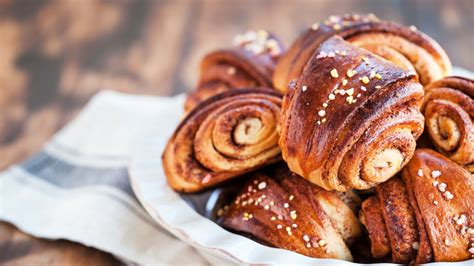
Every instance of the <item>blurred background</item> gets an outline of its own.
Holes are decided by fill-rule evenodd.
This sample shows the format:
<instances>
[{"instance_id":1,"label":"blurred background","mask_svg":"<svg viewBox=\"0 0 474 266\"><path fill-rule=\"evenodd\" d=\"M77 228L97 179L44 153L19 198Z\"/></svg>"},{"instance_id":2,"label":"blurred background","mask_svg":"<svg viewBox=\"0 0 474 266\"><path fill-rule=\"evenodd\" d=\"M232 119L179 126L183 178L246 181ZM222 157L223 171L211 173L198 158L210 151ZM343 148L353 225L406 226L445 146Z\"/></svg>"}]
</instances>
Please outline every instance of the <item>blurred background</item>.
<instances>
[{"instance_id":1,"label":"blurred background","mask_svg":"<svg viewBox=\"0 0 474 266\"><path fill-rule=\"evenodd\" d=\"M382 19L415 26L438 41L447 52L455 66L474 70L474 0L386 0L319 0L159 0L153 1L109 0L0 0L0 170L25 158L41 148L46 140L72 118L94 94L101 90L115 90L129 93L166 96L185 92L192 89L197 79L199 62L204 54L216 48L231 46L233 37L250 29L266 29L276 34L288 45L304 29L315 22L326 19L329 15L349 13L373 13ZM66 241L49 241L32 238L6 223L0 223L0 263L23 264L34 262L61 264L71 262L80 263L117 264L110 255Z\"/></svg>"}]
</instances>

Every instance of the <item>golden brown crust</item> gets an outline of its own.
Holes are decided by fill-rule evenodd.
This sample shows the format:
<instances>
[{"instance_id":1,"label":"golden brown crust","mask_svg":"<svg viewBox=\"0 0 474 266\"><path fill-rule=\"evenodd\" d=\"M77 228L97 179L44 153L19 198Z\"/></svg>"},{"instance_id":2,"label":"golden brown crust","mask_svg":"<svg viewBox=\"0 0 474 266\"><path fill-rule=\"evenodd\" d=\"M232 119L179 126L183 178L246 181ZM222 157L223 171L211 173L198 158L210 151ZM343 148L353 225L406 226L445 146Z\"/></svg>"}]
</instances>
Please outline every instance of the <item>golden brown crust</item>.
<instances>
[{"instance_id":1,"label":"golden brown crust","mask_svg":"<svg viewBox=\"0 0 474 266\"><path fill-rule=\"evenodd\" d=\"M223 226L232 230L251 235L269 245L294 251L308 256L320 258L337 258L347 260L352 260L351 254L344 241L353 241L360 233L360 227L355 215L350 209L339 197L337 193L325 191L311 184L292 173L285 166L281 166L273 173L256 173L245 185L233 203L229 206L228 210L221 218L220 222ZM334 210L341 210L343 215L334 220Z\"/></svg>"},{"instance_id":2,"label":"golden brown crust","mask_svg":"<svg viewBox=\"0 0 474 266\"><path fill-rule=\"evenodd\" d=\"M186 192L198 191L263 166L280 160L280 150L277 144L278 137L276 130L280 112L281 100L279 93L271 89L260 88L258 89L241 89L229 91L210 98L199 105L182 121L169 140L162 157L164 170L171 187L176 190Z\"/></svg>"},{"instance_id":3,"label":"golden brown crust","mask_svg":"<svg viewBox=\"0 0 474 266\"><path fill-rule=\"evenodd\" d=\"M471 196L474 192L474 180L471 174L461 167L440 154L428 149L421 149L416 151L415 155L402 172L402 179L395 178L377 187L377 196L379 200L380 206L372 203L373 199L366 200L363 204L361 215L368 230L372 245L373 256L381 254L374 252L374 247L377 248L381 238L385 233L379 222L373 223L381 218L375 209L379 208L384 213L383 220L391 245L392 261L406 263L414 261L416 263L425 263L433 261L461 261L466 260L474 256L474 250L472 246L474 242L474 200ZM366 209L369 204L371 209Z\"/></svg>"},{"instance_id":4,"label":"golden brown crust","mask_svg":"<svg viewBox=\"0 0 474 266\"><path fill-rule=\"evenodd\" d=\"M282 108L282 115L279 128L281 132L279 142L283 157L291 170L325 189L344 191L352 188L367 189L387 180L405 165L411 157L415 148L416 140L423 130L423 118L418 109L422 102L423 90L413 74L405 71L369 52L347 43L339 37L333 36L322 43L307 60L305 68L285 97Z\"/></svg>"},{"instance_id":5,"label":"golden brown crust","mask_svg":"<svg viewBox=\"0 0 474 266\"><path fill-rule=\"evenodd\" d=\"M422 112L425 114L427 131L436 149L447 156L452 160L462 165L469 165L474 163L474 127L473 123L474 113L474 81L466 78L456 77L448 77L431 84L425 88L426 92Z\"/></svg>"},{"instance_id":6,"label":"golden brown crust","mask_svg":"<svg viewBox=\"0 0 474 266\"><path fill-rule=\"evenodd\" d=\"M405 185L402 180L395 178L377 186L376 190L388 235L391 245L392 261L396 263L407 263L413 260L416 255L416 251L413 247L413 243L418 242L418 235L416 225L416 220L415 215L411 207L406 190Z\"/></svg>"},{"instance_id":7,"label":"golden brown crust","mask_svg":"<svg viewBox=\"0 0 474 266\"><path fill-rule=\"evenodd\" d=\"M464 169L440 154L430 150L422 149L417 151L414 157L403 173L404 180L411 180L411 185L416 202L420 210L433 251L435 261L462 261L470 258L469 250L474 236L474 228L472 224L474 219L474 198L470 195L474 195L474 180L471 174Z\"/></svg>"},{"instance_id":8,"label":"golden brown crust","mask_svg":"<svg viewBox=\"0 0 474 266\"><path fill-rule=\"evenodd\" d=\"M188 112L193 109L196 105L208 98L221 92L237 88L272 87L272 76L277 60L283 51L283 47L280 41L274 35L262 30L256 32L252 31L236 37L237 42L235 47L231 49L219 50L207 54L202 60L200 70L200 78L196 90L189 95L185 103L185 111Z\"/></svg>"},{"instance_id":9,"label":"golden brown crust","mask_svg":"<svg viewBox=\"0 0 474 266\"><path fill-rule=\"evenodd\" d=\"M288 83L299 76L305 65L301 59L310 57L320 43L332 36L337 35L354 44L369 50L407 70L415 70L419 76L420 82L424 85L437 80L450 74L451 68L450 60L438 43L425 34L412 27L406 27L393 22L381 21L373 15L355 15L333 16L322 23L315 24L298 38L280 60L273 77L275 88L283 92L287 90Z\"/></svg>"},{"instance_id":10,"label":"golden brown crust","mask_svg":"<svg viewBox=\"0 0 474 266\"><path fill-rule=\"evenodd\" d=\"M390 254L391 250L390 241L388 237L388 233L386 227L383 217L382 210L380 205L379 200L376 196L372 196L365 200L362 204L361 212L359 214L361 222L367 229L371 244L371 252L373 257L377 259L382 258Z\"/></svg>"},{"instance_id":11,"label":"golden brown crust","mask_svg":"<svg viewBox=\"0 0 474 266\"><path fill-rule=\"evenodd\" d=\"M434 260L432 247L431 246L423 219L420 208L417 203L414 192L413 188L412 179L408 178L403 178L405 182L406 186L406 190L410 204L410 205L414 212L418 231L418 237L419 239L417 243L417 252L415 262L417 264L426 263L430 262ZM403 171L408 171L406 166L402 172L402 176L404 177L408 176Z\"/></svg>"}]
</instances>

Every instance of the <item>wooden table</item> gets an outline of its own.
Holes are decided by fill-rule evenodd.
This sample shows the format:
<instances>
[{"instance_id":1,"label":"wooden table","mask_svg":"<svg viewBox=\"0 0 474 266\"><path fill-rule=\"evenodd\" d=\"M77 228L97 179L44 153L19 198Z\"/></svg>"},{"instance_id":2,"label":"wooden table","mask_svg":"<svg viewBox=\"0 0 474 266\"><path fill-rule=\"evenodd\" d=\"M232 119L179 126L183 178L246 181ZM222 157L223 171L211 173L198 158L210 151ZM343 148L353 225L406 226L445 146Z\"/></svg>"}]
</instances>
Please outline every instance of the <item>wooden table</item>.
<instances>
[{"instance_id":1,"label":"wooden table","mask_svg":"<svg viewBox=\"0 0 474 266\"><path fill-rule=\"evenodd\" d=\"M207 0L131 1L69 0L46 0L36 1L0 0L0 169L4 169L39 150L46 140L73 117L94 94L103 89L109 89L131 93L155 95L171 95L191 90L197 77L199 60L207 52L215 48L229 46L234 35L250 29L267 29L279 35L287 45L306 27L331 15L351 12L374 13L381 18L392 20L408 25L414 25L437 40L447 51L454 64L472 70L474 69L474 0L452 1L433 1L429 0L407 1L366 1L362 0L342 1L283 0L267 1L240 0L230 1ZM64 240L54 241L42 240L26 235L8 223L0 223L0 264L118 264L111 255Z\"/></svg>"}]
</instances>

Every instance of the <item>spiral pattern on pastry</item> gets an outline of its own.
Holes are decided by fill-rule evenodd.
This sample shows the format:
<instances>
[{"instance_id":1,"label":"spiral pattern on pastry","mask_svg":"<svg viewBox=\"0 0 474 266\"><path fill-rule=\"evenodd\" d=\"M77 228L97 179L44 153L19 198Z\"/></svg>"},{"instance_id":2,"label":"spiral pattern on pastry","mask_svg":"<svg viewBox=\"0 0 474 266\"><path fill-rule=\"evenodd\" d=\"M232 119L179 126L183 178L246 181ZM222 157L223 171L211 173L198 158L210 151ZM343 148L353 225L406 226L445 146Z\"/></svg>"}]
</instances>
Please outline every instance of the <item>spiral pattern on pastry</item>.
<instances>
[{"instance_id":1,"label":"spiral pattern on pastry","mask_svg":"<svg viewBox=\"0 0 474 266\"><path fill-rule=\"evenodd\" d=\"M334 258L352 261L352 256L348 246L356 240L361 233L361 228L354 210L350 208L351 203L346 203L348 199L359 200L352 192L339 194L335 192L330 192L313 185L296 175L290 172L286 166L280 165L274 170L267 169L266 171L254 173L238 194L232 203L227 207L219 221L224 227L237 232L252 236L264 244L297 252L311 257L322 258Z\"/></svg>"},{"instance_id":2,"label":"spiral pattern on pastry","mask_svg":"<svg viewBox=\"0 0 474 266\"><path fill-rule=\"evenodd\" d=\"M413 262L417 264L435 261L460 261L474 258L474 200L471 196L474 192L474 179L465 169L438 153L427 149L416 150L414 157L402 171L402 179L396 177L376 187L376 195L363 202L360 214L360 219L367 229L371 243L372 254L375 258L390 257L392 262L399 263L408 263Z\"/></svg>"},{"instance_id":3,"label":"spiral pattern on pastry","mask_svg":"<svg viewBox=\"0 0 474 266\"><path fill-rule=\"evenodd\" d=\"M449 75L451 71L451 63L445 52L437 42L414 27L406 27L393 22L380 20L372 14L368 15L355 15L332 16L322 23L315 23L293 43L284 56L280 59L274 74L273 81L276 89L285 92L290 81L298 77L306 65L298 58L310 56L318 46L322 42L334 35L338 35L353 44L366 49L394 63L407 71L416 71L421 84L425 85Z\"/></svg>"},{"instance_id":4,"label":"spiral pattern on pastry","mask_svg":"<svg viewBox=\"0 0 474 266\"><path fill-rule=\"evenodd\" d=\"M414 73L410 73L379 57L365 50L346 42L338 36L333 36L321 44L309 58L299 58L306 61L304 70L290 89L284 99L280 124L281 132L279 142L283 157L292 171L327 190L367 189L387 180L398 172L411 158L415 149L416 141L423 129L423 117L419 110L423 97L423 88L416 80Z\"/></svg>"},{"instance_id":5,"label":"spiral pattern on pastry","mask_svg":"<svg viewBox=\"0 0 474 266\"><path fill-rule=\"evenodd\" d=\"M276 129L281 108L281 95L272 89L262 88L254 89L241 89L229 91L212 97L198 105L181 123L169 140L162 157L164 169L170 186L176 190L186 192L198 191L263 166L280 160L280 149L277 144L278 136Z\"/></svg>"},{"instance_id":6,"label":"spiral pattern on pastry","mask_svg":"<svg viewBox=\"0 0 474 266\"><path fill-rule=\"evenodd\" d=\"M209 97L235 88L272 87L272 75L277 61L283 50L283 46L276 36L263 30L257 31L250 31L245 34L237 35L234 40L235 44L235 48L214 51L206 55L201 62L200 71L200 78L196 90L189 95L185 103L185 111L188 112L201 102Z\"/></svg>"},{"instance_id":7,"label":"spiral pattern on pastry","mask_svg":"<svg viewBox=\"0 0 474 266\"><path fill-rule=\"evenodd\" d=\"M474 128L473 124L474 110L474 81L466 78L456 77L448 77L435 82L425 87L425 98L422 111L425 117L426 128L433 143L438 150L452 160L462 165L469 165L474 164Z\"/></svg>"}]
</instances>

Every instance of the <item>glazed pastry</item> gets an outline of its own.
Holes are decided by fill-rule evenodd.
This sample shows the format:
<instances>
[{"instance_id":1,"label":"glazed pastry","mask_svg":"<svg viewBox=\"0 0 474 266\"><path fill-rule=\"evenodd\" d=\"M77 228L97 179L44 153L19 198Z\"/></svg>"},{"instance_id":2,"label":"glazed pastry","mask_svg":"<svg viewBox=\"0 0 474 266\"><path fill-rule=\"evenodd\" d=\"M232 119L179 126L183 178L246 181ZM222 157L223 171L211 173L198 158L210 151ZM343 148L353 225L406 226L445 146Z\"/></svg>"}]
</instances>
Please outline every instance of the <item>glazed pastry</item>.
<instances>
[{"instance_id":1,"label":"glazed pastry","mask_svg":"<svg viewBox=\"0 0 474 266\"><path fill-rule=\"evenodd\" d=\"M438 43L425 34L412 27L405 27L394 22L382 21L373 15L356 15L332 16L323 23L314 24L296 40L284 56L279 61L273 80L275 88L281 91L285 92L290 81L298 78L304 70L306 60L300 58L309 58L322 42L336 34L353 44L364 48L394 63L404 69L418 74L420 83L425 85L449 75L451 70L451 63L445 52Z\"/></svg>"},{"instance_id":2,"label":"glazed pastry","mask_svg":"<svg viewBox=\"0 0 474 266\"><path fill-rule=\"evenodd\" d=\"M343 191L351 189L367 189L385 181L396 174L411 158L415 149L417 139L423 131L424 120L419 110L423 99L423 88L417 81L414 73L406 71L366 50L350 44L336 35L324 41L312 54L297 59L304 61L305 68L290 88L284 99L280 124L280 137L279 142L283 157L291 170L324 189Z\"/></svg>"},{"instance_id":3,"label":"glazed pastry","mask_svg":"<svg viewBox=\"0 0 474 266\"><path fill-rule=\"evenodd\" d=\"M391 257L391 262L400 263L408 263L413 261L417 264L435 261L460 261L474 258L474 197L474 180L471 174L461 167L440 154L428 149L416 150L415 155L402 172L402 179L394 178L376 187L377 194L363 202L360 214L360 219L367 229L372 245L371 251L374 258Z\"/></svg>"},{"instance_id":4,"label":"glazed pastry","mask_svg":"<svg viewBox=\"0 0 474 266\"><path fill-rule=\"evenodd\" d=\"M474 110L474 81L466 78L456 77L448 77L435 82L425 87L425 98L422 112L424 113L427 131L436 149L452 160L460 164L468 166L474 164L474 128L473 124Z\"/></svg>"},{"instance_id":5,"label":"glazed pastry","mask_svg":"<svg viewBox=\"0 0 474 266\"><path fill-rule=\"evenodd\" d=\"M236 46L231 49L221 50L215 51L205 56L201 64L201 70L200 79L196 91L190 94L187 99L185 105L185 111L188 112L192 109L199 103L208 98L219 93L235 88L272 87L272 76L277 60L283 51L283 47L280 41L274 35L262 30L257 31L250 31L245 34L236 36L234 40Z\"/></svg>"},{"instance_id":6,"label":"glazed pastry","mask_svg":"<svg viewBox=\"0 0 474 266\"><path fill-rule=\"evenodd\" d=\"M354 194L345 195L334 192L329 192L311 184L289 171L286 166L280 166L275 171L261 172L254 173L220 219L220 223L226 228L251 236L268 245L297 252L311 257L322 258L334 258L352 261L352 256L347 245L352 243L361 233L360 225L354 212L351 208L351 203L347 204L347 200L353 201Z\"/></svg>"},{"instance_id":7,"label":"glazed pastry","mask_svg":"<svg viewBox=\"0 0 474 266\"><path fill-rule=\"evenodd\" d=\"M180 124L168 142L162 157L164 170L170 185L173 189L184 192L195 192L263 166L280 160L280 149L277 144L278 138L276 129L281 108L281 95L273 89L257 88L259 89L238 89L226 92L212 97L198 105Z\"/></svg>"}]
</instances>

